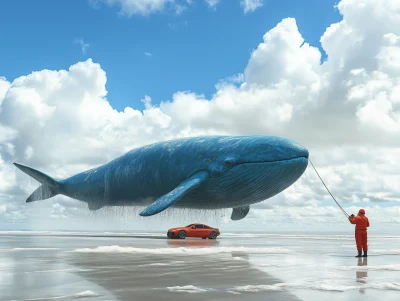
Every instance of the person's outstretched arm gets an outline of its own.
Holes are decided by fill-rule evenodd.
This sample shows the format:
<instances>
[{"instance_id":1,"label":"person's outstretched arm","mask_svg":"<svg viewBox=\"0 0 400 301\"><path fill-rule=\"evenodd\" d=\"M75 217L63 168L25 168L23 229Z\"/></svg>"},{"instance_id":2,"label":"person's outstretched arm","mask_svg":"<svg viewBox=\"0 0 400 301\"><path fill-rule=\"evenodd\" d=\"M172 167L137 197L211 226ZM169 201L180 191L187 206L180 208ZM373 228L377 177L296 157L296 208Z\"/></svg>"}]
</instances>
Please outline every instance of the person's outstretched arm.
<instances>
[{"instance_id":1,"label":"person's outstretched arm","mask_svg":"<svg viewBox=\"0 0 400 301\"><path fill-rule=\"evenodd\" d=\"M358 216L354 217L349 217L349 220L351 224L357 224L358 218L359 220Z\"/></svg>"}]
</instances>

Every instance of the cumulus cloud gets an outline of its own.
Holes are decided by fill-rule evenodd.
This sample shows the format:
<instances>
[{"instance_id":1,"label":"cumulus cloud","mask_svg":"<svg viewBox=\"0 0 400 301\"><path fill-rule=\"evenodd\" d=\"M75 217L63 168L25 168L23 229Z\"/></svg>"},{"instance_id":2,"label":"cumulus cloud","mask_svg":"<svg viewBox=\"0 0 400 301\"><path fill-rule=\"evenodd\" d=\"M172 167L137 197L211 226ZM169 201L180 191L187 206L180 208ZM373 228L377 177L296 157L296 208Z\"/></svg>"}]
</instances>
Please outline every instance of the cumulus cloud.
<instances>
[{"instance_id":1,"label":"cumulus cloud","mask_svg":"<svg viewBox=\"0 0 400 301\"><path fill-rule=\"evenodd\" d=\"M243 73L220 81L216 86L216 91L210 100L194 92L176 92L169 101L154 106L149 95L144 96L145 109L141 111L128 107L121 111L114 110L107 98L106 74L99 64L90 59L73 65L67 70L44 70L17 78L11 83L0 77L0 189L1 215L10 218L25 218L19 209L24 208L23 200L38 186L11 165L15 161L30 165L56 177L63 178L91 167L102 164L134 147L170 138L211 134L258 134L281 135L298 141L309 149L311 158L325 182L337 199L346 206L367 206L378 221L399 222L398 215L400 196L398 190L400 163L400 66L398 59L400 48L400 2L386 0L342 0L337 6L344 19L328 27L321 38L321 44L329 58L321 64L321 51L306 42L300 33L295 18L284 19L264 35L263 39L253 52ZM335 211L325 205L335 205L310 166L302 178L291 187L274 198L253 206L250 219L261 219L272 222L267 213L292 216L291 221L309 220L309 212L319 212L311 220L318 223L320 216ZM77 202L66 198L56 198L51 201L60 205L48 209L48 216L67 218L78 214ZM380 207L383 202L389 209Z\"/></svg>"},{"instance_id":2,"label":"cumulus cloud","mask_svg":"<svg viewBox=\"0 0 400 301\"><path fill-rule=\"evenodd\" d=\"M339 209L335 205L319 207L312 206L302 207L285 207L265 209L259 209L250 211L246 219L232 223L232 228L236 230L241 230L245 228L254 228L260 230L264 229L268 231L293 231L300 229L315 231L316 229L322 231L347 232L354 227L349 222ZM387 231L397 233L388 229L388 225L395 225L400 223L400 207L383 208L375 204L370 206L364 206L367 215L370 220L371 230L375 233L383 233L380 231ZM357 214L359 207L353 206L343 208L349 213ZM227 216L225 222L229 222Z\"/></svg>"},{"instance_id":3,"label":"cumulus cloud","mask_svg":"<svg viewBox=\"0 0 400 301\"><path fill-rule=\"evenodd\" d=\"M263 6L263 0L241 0L240 4L244 7L244 13L252 12L259 8Z\"/></svg>"},{"instance_id":4,"label":"cumulus cloud","mask_svg":"<svg viewBox=\"0 0 400 301\"><path fill-rule=\"evenodd\" d=\"M10 86L10 84L6 79L5 77L0 77L0 104L1 106L2 101Z\"/></svg>"}]
</instances>

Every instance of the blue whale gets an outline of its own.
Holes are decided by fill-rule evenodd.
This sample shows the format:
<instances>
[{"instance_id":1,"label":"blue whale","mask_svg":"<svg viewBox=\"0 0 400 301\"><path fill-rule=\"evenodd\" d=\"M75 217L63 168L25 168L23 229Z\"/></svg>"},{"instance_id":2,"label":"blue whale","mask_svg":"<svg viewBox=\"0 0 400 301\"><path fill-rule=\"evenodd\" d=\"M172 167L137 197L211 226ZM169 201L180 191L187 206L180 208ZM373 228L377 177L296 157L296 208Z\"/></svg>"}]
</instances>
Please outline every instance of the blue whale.
<instances>
[{"instance_id":1,"label":"blue whale","mask_svg":"<svg viewBox=\"0 0 400 301\"><path fill-rule=\"evenodd\" d=\"M39 181L42 185L29 196L26 202L48 199L59 194L87 203L90 210L97 210L106 206L145 206L139 216L149 216L154 215L170 207L201 209L213 209L232 208L231 220L240 220L248 214L251 205L268 199L283 191L299 179L307 167L309 154L307 149L295 141L281 137L256 135L257 136L208 136L179 139L160 142L134 149L101 166L80 173L63 180L58 180L30 167L14 163L22 171Z\"/></svg>"}]
</instances>

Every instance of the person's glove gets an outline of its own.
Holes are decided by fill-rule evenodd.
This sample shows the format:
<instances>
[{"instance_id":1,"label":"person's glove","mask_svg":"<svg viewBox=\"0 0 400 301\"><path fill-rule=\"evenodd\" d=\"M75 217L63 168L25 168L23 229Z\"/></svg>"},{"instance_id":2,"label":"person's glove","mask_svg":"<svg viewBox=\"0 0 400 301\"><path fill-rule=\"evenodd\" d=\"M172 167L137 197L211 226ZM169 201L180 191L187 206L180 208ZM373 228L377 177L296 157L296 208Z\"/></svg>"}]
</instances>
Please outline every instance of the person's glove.
<instances>
[{"instance_id":1,"label":"person's glove","mask_svg":"<svg viewBox=\"0 0 400 301\"><path fill-rule=\"evenodd\" d=\"M355 217L353 213L350 217L350 218L354 218Z\"/></svg>"}]
</instances>

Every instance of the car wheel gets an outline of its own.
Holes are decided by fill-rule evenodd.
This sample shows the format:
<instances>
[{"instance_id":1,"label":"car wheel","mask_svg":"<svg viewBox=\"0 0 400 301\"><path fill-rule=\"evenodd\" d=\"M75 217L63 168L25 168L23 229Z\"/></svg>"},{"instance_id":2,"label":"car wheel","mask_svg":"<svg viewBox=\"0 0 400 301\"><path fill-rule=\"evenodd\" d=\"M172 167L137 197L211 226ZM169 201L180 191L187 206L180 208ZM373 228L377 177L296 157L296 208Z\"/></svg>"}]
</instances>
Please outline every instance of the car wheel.
<instances>
[{"instance_id":1,"label":"car wheel","mask_svg":"<svg viewBox=\"0 0 400 301\"><path fill-rule=\"evenodd\" d=\"M183 231L179 231L178 235L180 239L185 239L186 237L186 232L182 230Z\"/></svg>"},{"instance_id":2,"label":"car wheel","mask_svg":"<svg viewBox=\"0 0 400 301\"><path fill-rule=\"evenodd\" d=\"M216 239L217 235L217 233L213 231L212 231L209 236L210 239Z\"/></svg>"}]
</instances>

